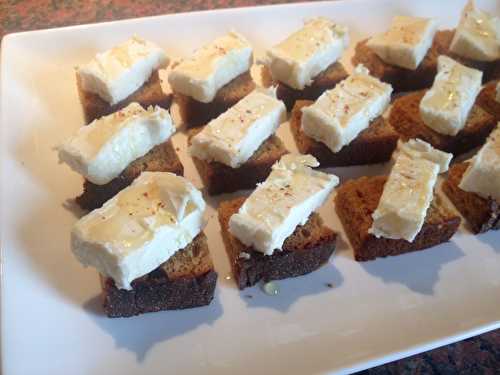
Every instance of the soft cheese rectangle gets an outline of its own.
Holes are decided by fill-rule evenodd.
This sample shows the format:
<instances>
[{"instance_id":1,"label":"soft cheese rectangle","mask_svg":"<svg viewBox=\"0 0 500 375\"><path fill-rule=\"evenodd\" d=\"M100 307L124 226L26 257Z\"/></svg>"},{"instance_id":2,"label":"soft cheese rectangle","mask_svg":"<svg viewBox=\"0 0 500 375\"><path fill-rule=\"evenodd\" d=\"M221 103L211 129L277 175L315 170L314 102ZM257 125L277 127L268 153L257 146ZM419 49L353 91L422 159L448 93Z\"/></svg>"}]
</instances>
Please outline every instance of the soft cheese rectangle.
<instances>
[{"instance_id":1,"label":"soft cheese rectangle","mask_svg":"<svg viewBox=\"0 0 500 375\"><path fill-rule=\"evenodd\" d=\"M461 16L459 23L455 31L453 39L450 46L450 51L455 53L460 56L474 60L481 61L494 61L500 59L500 18L477 8L475 1L469 0L463 10Z\"/></svg>"},{"instance_id":2,"label":"soft cheese rectangle","mask_svg":"<svg viewBox=\"0 0 500 375\"><path fill-rule=\"evenodd\" d=\"M287 154L272 167L272 171L264 183L260 184L256 189L245 201L237 213L230 218L229 225L229 231L244 244L267 255L272 255L275 250L280 250L286 238L291 235L297 226L305 223L311 213L322 205L339 181L337 176L317 171L310 168L319 166L317 160L310 155Z\"/></svg>"},{"instance_id":3,"label":"soft cheese rectangle","mask_svg":"<svg viewBox=\"0 0 500 375\"><path fill-rule=\"evenodd\" d=\"M89 63L78 68L77 73L80 78L82 90L96 94L111 105L115 104L126 98L142 86L149 78L154 71L167 65L169 60L163 50L153 43L135 36L109 50L102 53L98 53Z\"/></svg>"},{"instance_id":4,"label":"soft cheese rectangle","mask_svg":"<svg viewBox=\"0 0 500 375\"><path fill-rule=\"evenodd\" d=\"M397 154L395 163L385 184L381 198L376 209L372 214L373 222L369 232L377 237L383 237L391 239L403 239L412 242L420 231L423 225L429 207L434 195L434 187L442 165L433 161L442 159L442 152L434 149L429 144L425 148L425 152L421 152L421 146L410 145L406 146L402 144L403 149ZM438 155L431 155L434 151Z\"/></svg>"},{"instance_id":5,"label":"soft cheese rectangle","mask_svg":"<svg viewBox=\"0 0 500 375\"><path fill-rule=\"evenodd\" d=\"M467 67L443 55L438 57L438 73L435 78L433 85L425 94L420 103L419 107L421 118L427 126L440 133L454 136L464 127L468 118L470 112L481 89L482 75L481 71Z\"/></svg>"},{"instance_id":6,"label":"soft cheese rectangle","mask_svg":"<svg viewBox=\"0 0 500 375\"><path fill-rule=\"evenodd\" d=\"M349 41L347 28L339 25L326 18L320 17L306 21L303 27L289 36L288 38L270 49L267 53L267 64L274 79L283 83L295 89L301 90L306 86L310 84L315 77L340 58L344 50L347 48Z\"/></svg>"},{"instance_id":7,"label":"soft cheese rectangle","mask_svg":"<svg viewBox=\"0 0 500 375\"><path fill-rule=\"evenodd\" d=\"M301 126L304 133L317 141L323 143L333 152L337 152L357 137L360 132L367 128L372 120L381 115L389 105L393 86L382 82L376 78L369 75L368 70L360 65L355 70L352 75L337 85L334 89L327 91L320 96L313 105L303 108Z\"/></svg>"},{"instance_id":8,"label":"soft cheese rectangle","mask_svg":"<svg viewBox=\"0 0 500 375\"><path fill-rule=\"evenodd\" d=\"M437 28L437 22L432 19L416 17L402 16L396 16L393 19L388 30L384 33L376 35L369 39L367 45L386 63L408 69L415 70L424 58L432 44Z\"/></svg>"},{"instance_id":9,"label":"soft cheese rectangle","mask_svg":"<svg viewBox=\"0 0 500 375\"><path fill-rule=\"evenodd\" d=\"M136 103L132 103L125 108L107 116L95 120L87 126L81 127L74 136L59 146L59 159L67 164L75 171L91 182L100 185L106 184L119 175L131 162L144 155L154 147L168 140L175 131L170 115L167 111L159 107L150 107L146 110Z\"/></svg>"},{"instance_id":10,"label":"soft cheese rectangle","mask_svg":"<svg viewBox=\"0 0 500 375\"><path fill-rule=\"evenodd\" d=\"M282 122L286 121L286 109L284 103L276 99L275 90L260 89L252 92L227 111L209 123L202 131L192 138L189 150L192 156L208 161L217 161L233 168L237 168L247 161L267 138L273 134Z\"/></svg>"},{"instance_id":11,"label":"soft cheese rectangle","mask_svg":"<svg viewBox=\"0 0 500 375\"><path fill-rule=\"evenodd\" d=\"M222 87L238 76L250 70L253 60L253 49L249 42L241 35L235 32L228 32L230 33L216 39L209 44L198 49L192 56L181 61L170 73L168 79L173 91L193 98L198 101L205 103L211 102Z\"/></svg>"},{"instance_id":12,"label":"soft cheese rectangle","mask_svg":"<svg viewBox=\"0 0 500 375\"><path fill-rule=\"evenodd\" d=\"M113 279L118 288L131 289L131 281L152 271L166 261L179 250L187 246L202 229L204 222L205 203L200 192L185 178L166 172L143 172L133 183L99 208L80 219L74 226L71 233L71 249L82 265L95 267L100 273Z\"/></svg>"},{"instance_id":13,"label":"soft cheese rectangle","mask_svg":"<svg viewBox=\"0 0 500 375\"><path fill-rule=\"evenodd\" d=\"M500 124L490 135L486 143L470 161L467 169L463 175L459 186L462 190L475 193L486 199L491 198L495 200L500 204Z\"/></svg>"},{"instance_id":14,"label":"soft cheese rectangle","mask_svg":"<svg viewBox=\"0 0 500 375\"><path fill-rule=\"evenodd\" d=\"M439 173L443 173L447 171L449 167L451 161L454 155L434 148L428 143L422 140L418 139L411 139L406 142L399 141L397 149L393 156L394 161L400 153L403 153L410 157L414 159L420 158L422 159L426 159L435 163L439 166Z\"/></svg>"}]
</instances>

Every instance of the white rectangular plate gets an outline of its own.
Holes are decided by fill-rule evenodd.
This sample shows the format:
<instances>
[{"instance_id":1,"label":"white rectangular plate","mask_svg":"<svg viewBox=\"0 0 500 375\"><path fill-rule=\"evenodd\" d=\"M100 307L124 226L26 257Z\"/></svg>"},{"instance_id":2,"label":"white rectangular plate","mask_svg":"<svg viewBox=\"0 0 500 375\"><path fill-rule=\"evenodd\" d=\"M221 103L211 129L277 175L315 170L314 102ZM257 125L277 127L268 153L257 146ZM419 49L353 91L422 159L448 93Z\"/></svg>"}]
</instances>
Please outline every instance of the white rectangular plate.
<instances>
[{"instance_id":1,"label":"white rectangular plate","mask_svg":"<svg viewBox=\"0 0 500 375\"><path fill-rule=\"evenodd\" d=\"M9 35L3 41L1 96L2 111L1 148L2 330L3 374L134 374L139 373L212 374L259 373L304 374L354 371L396 359L499 327L500 309L500 232L473 237L464 227L449 243L427 251L363 263L355 262L333 208L333 196L320 211L327 224L341 233L337 251L328 264L315 273L279 283L280 295L268 297L257 286L239 293L229 276L229 264L221 239L215 208L221 198L209 200L207 233L219 278L215 299L210 306L192 310L155 313L127 319L108 319L100 314L98 295L100 288L96 272L79 265L69 250L69 232L76 218L62 203L81 192L81 178L58 162L53 148L82 125L82 115L74 78L74 66L87 60L96 53L136 34L160 43L173 57L186 55L194 48L233 27L248 37L260 53L300 26L305 17L324 15L350 27L352 39L350 51L344 58L346 64L355 44L360 38L382 30L394 14L403 14L438 17L442 27L453 27L465 0L407 0L354 0L225 10L172 15ZM179 132L174 138L189 178L200 186L199 176L185 150L186 136ZM333 169L342 179L381 172L386 166ZM296 150L286 125L278 132L290 150ZM484 1L480 5L499 14L500 6L496 0Z\"/></svg>"}]
</instances>

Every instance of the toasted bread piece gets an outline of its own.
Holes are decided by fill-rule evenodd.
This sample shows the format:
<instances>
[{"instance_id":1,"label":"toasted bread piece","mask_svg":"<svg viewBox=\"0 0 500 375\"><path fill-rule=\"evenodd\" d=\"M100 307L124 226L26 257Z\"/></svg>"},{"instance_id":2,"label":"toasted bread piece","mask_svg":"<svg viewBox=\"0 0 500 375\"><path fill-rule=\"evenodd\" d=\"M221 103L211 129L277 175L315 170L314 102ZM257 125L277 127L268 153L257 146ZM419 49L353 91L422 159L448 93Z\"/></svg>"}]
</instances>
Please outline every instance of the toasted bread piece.
<instances>
[{"instance_id":1,"label":"toasted bread piece","mask_svg":"<svg viewBox=\"0 0 500 375\"><path fill-rule=\"evenodd\" d=\"M496 124L495 118L476 103L473 107L470 113L464 128L456 136L445 135L437 132L426 125L421 118L419 107L420 102L426 91L419 91L397 98L394 102L389 117L389 124L399 133L401 138L405 141L412 138L419 138L429 143L436 148L457 155L467 152L484 143L491 131L495 128Z\"/></svg>"},{"instance_id":2,"label":"toasted bread piece","mask_svg":"<svg viewBox=\"0 0 500 375\"><path fill-rule=\"evenodd\" d=\"M175 151L171 140L168 141L155 147L145 155L135 160L117 177L105 185L98 185L86 180L84 182L84 192L75 200L82 209L91 210L101 207L104 203L133 182L143 171L160 172L170 172L182 176L183 174L183 167Z\"/></svg>"},{"instance_id":3,"label":"toasted bread piece","mask_svg":"<svg viewBox=\"0 0 500 375\"><path fill-rule=\"evenodd\" d=\"M277 88L277 98L284 102L288 111L291 111L294 105L297 100L315 100L324 92L335 87L339 82L347 78L348 74L343 65L339 62L335 62L316 77L310 85L301 90L294 89L281 82L276 82Z\"/></svg>"},{"instance_id":4,"label":"toasted bread piece","mask_svg":"<svg viewBox=\"0 0 500 375\"><path fill-rule=\"evenodd\" d=\"M157 105L168 110L171 104L173 96L171 93L165 93L161 86L161 80L157 69L151 76L147 82L141 87L122 101L114 105L110 105L105 100L101 99L98 95L84 91L81 86L81 80L77 73L77 86L86 124L87 124L98 118L115 112L125 107L132 102L136 102L140 104L145 108L151 105Z\"/></svg>"},{"instance_id":5,"label":"toasted bread piece","mask_svg":"<svg viewBox=\"0 0 500 375\"><path fill-rule=\"evenodd\" d=\"M298 149L303 154L312 154L319 162L321 167L347 166L380 163L390 160L392 153L396 147L399 136L397 132L393 129L383 117L379 117L372 122L368 128L363 131L349 144L344 147L338 152L334 153L324 144L313 139L305 134L301 128L302 108L311 105L313 101L306 101L298 100L293 108L290 120L290 127Z\"/></svg>"},{"instance_id":6,"label":"toasted bread piece","mask_svg":"<svg viewBox=\"0 0 500 375\"><path fill-rule=\"evenodd\" d=\"M111 278L100 275L101 279L103 303L104 312L110 317L127 317L145 313L166 310L183 309L207 305L212 301L216 285L217 277L210 254L205 234L201 232L189 245L175 253L170 259L148 274L137 279L132 282L132 290L118 289Z\"/></svg>"},{"instance_id":7,"label":"toasted bread piece","mask_svg":"<svg viewBox=\"0 0 500 375\"><path fill-rule=\"evenodd\" d=\"M213 101L209 103L200 102L190 97L176 93L175 97L179 106L181 118L188 128L197 127L207 124L211 120L217 117L235 104L255 89L256 85L251 76L249 71L235 78L220 89L217 93Z\"/></svg>"},{"instance_id":8,"label":"toasted bread piece","mask_svg":"<svg viewBox=\"0 0 500 375\"><path fill-rule=\"evenodd\" d=\"M477 98L476 103L477 104L493 116L494 116L496 122L500 121L500 102L496 102L496 87L499 81L493 81L486 84L483 88L479 94Z\"/></svg>"},{"instance_id":9,"label":"toasted bread piece","mask_svg":"<svg viewBox=\"0 0 500 375\"><path fill-rule=\"evenodd\" d=\"M372 75L392 85L395 92L411 91L431 87L437 72L437 59L439 55L446 55L467 66L486 71L490 64L473 61L459 57L450 52L449 49L454 34L454 30L441 30L436 33L433 42L426 55L416 70L412 70L392 65L386 63L367 46L368 39L363 40L356 45L354 55L351 60L353 65L362 64L367 67Z\"/></svg>"},{"instance_id":10,"label":"toasted bread piece","mask_svg":"<svg viewBox=\"0 0 500 375\"><path fill-rule=\"evenodd\" d=\"M261 280L265 282L275 280L299 276L312 272L328 261L335 248L336 233L324 226L321 219L317 213L311 214L307 222L303 226L298 226L292 234L285 240L282 251L277 250L271 255L265 255L243 244L228 231L230 217L237 212L246 199L244 197L220 203L218 214L223 238L236 283L240 289L252 286Z\"/></svg>"},{"instance_id":11,"label":"toasted bread piece","mask_svg":"<svg viewBox=\"0 0 500 375\"><path fill-rule=\"evenodd\" d=\"M256 184L265 180L271 171L272 165L288 152L283 143L277 136L272 135L257 149L250 159L238 168L232 168L220 162L208 162L199 158L193 157L193 161L207 190L210 195L214 195L234 192L240 190L255 188ZM188 139L188 146L192 138L198 131L198 129L191 129Z\"/></svg>"},{"instance_id":12,"label":"toasted bread piece","mask_svg":"<svg viewBox=\"0 0 500 375\"><path fill-rule=\"evenodd\" d=\"M492 198L486 199L474 193L465 191L459 188L459 184L465 171L468 166L468 162L453 164L450 169L447 177L442 186L443 191L466 220L474 233L481 233L490 230L496 230L500 229L500 206L498 202Z\"/></svg>"},{"instance_id":13,"label":"toasted bread piece","mask_svg":"<svg viewBox=\"0 0 500 375\"><path fill-rule=\"evenodd\" d=\"M444 207L440 202L439 197L435 196L428 211L423 227L412 243L403 239L397 240L382 237L378 238L368 232L373 223L372 214L377 208L387 176L377 176L375 177L363 177L346 182L337 189L337 194L335 198L335 208L349 240L354 251L354 258L358 261L366 261L381 257L392 256L428 248L439 244L448 241L457 230L461 219Z\"/></svg>"}]
</instances>

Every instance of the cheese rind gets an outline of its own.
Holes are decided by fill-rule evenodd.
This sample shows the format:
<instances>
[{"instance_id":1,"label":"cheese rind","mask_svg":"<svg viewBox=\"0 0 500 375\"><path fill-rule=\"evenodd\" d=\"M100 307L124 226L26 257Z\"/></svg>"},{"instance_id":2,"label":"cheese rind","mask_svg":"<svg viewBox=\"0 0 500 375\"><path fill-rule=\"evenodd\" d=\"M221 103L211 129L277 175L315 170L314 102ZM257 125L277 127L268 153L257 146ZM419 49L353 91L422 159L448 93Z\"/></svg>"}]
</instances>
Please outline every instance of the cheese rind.
<instances>
[{"instance_id":1,"label":"cheese rind","mask_svg":"<svg viewBox=\"0 0 500 375\"><path fill-rule=\"evenodd\" d=\"M283 83L297 90L301 90L306 86L310 84L315 77L340 58L344 50L347 48L349 41L347 28L339 25L328 19L323 17L318 17L306 21L303 27L275 46L268 50L266 58L266 62L274 79Z\"/></svg>"},{"instance_id":2,"label":"cheese rind","mask_svg":"<svg viewBox=\"0 0 500 375\"><path fill-rule=\"evenodd\" d=\"M421 101L419 108L421 117L425 124L432 129L440 133L455 136L465 125L470 112L481 89L482 75L481 71L467 67L443 55L438 57L438 73L435 78L432 88L427 91Z\"/></svg>"},{"instance_id":3,"label":"cheese rind","mask_svg":"<svg viewBox=\"0 0 500 375\"><path fill-rule=\"evenodd\" d=\"M132 103L123 109L110 115L97 119L87 126L81 127L75 135L58 147L60 161L64 162L91 182L100 185L106 184L116 177L134 160L144 155L157 145L166 142L175 131L169 112L159 107L149 107L146 111L138 103Z\"/></svg>"},{"instance_id":4,"label":"cheese rind","mask_svg":"<svg viewBox=\"0 0 500 375\"><path fill-rule=\"evenodd\" d=\"M486 199L491 198L500 203L500 126L497 126L496 130L491 133L486 143L470 161L468 167L463 175L459 186L462 190L474 193Z\"/></svg>"},{"instance_id":5,"label":"cheese rind","mask_svg":"<svg viewBox=\"0 0 500 375\"><path fill-rule=\"evenodd\" d=\"M437 28L437 22L432 19L416 17L402 16L397 16L392 19L390 27L386 32L375 36L369 39L367 46L373 50L382 60L389 64L394 65L408 69L415 70L424 58L432 44Z\"/></svg>"},{"instance_id":6,"label":"cheese rind","mask_svg":"<svg viewBox=\"0 0 500 375\"><path fill-rule=\"evenodd\" d=\"M323 143L333 152L337 152L357 137L359 133L368 127L371 121L382 114L389 105L393 86L382 82L376 78L369 75L368 70L361 65L355 68L354 73L331 90L327 91L320 96L313 105L302 108L302 114L301 127L305 134L319 142Z\"/></svg>"},{"instance_id":7,"label":"cheese rind","mask_svg":"<svg viewBox=\"0 0 500 375\"><path fill-rule=\"evenodd\" d=\"M168 80L173 90L178 93L191 97L198 101L205 103L211 102L222 87L238 76L250 70L253 60L253 50L249 42L241 35L235 32L228 32L230 33L216 39L211 43L196 50L191 57L183 60L170 72Z\"/></svg>"},{"instance_id":8,"label":"cheese rind","mask_svg":"<svg viewBox=\"0 0 500 375\"><path fill-rule=\"evenodd\" d=\"M461 17L450 46L450 51L460 56L479 61L484 61L488 62L500 59L500 18L489 14L481 10L476 7L475 1L469 0L463 10Z\"/></svg>"},{"instance_id":9,"label":"cheese rind","mask_svg":"<svg viewBox=\"0 0 500 375\"><path fill-rule=\"evenodd\" d=\"M164 51L153 43L136 36L113 48L102 53L98 53L90 62L78 68L77 73L80 78L82 90L96 94L111 105L114 105L127 97L141 87L149 78L154 71L167 65L169 60Z\"/></svg>"},{"instance_id":10,"label":"cheese rind","mask_svg":"<svg viewBox=\"0 0 500 375\"><path fill-rule=\"evenodd\" d=\"M267 138L269 138L286 119L286 109L284 103L276 99L275 90L258 89L248 95L224 113L212 121L199 133L192 138L189 150L192 156L208 161L217 161L233 168L237 168L247 161Z\"/></svg>"},{"instance_id":11,"label":"cheese rind","mask_svg":"<svg viewBox=\"0 0 500 375\"><path fill-rule=\"evenodd\" d=\"M402 149L397 155L395 163L385 184L384 189L376 210L372 214L373 222L369 232L377 237L383 237L391 239L403 239L412 242L420 231L423 225L429 207L434 195L434 189L441 166L432 160L441 160L441 155L432 155L433 152L439 152L429 145L425 146L425 152L415 151L413 145L402 145ZM417 145L418 150L422 147Z\"/></svg>"},{"instance_id":12,"label":"cheese rind","mask_svg":"<svg viewBox=\"0 0 500 375\"><path fill-rule=\"evenodd\" d=\"M286 238L291 235L297 226L305 224L310 214L322 205L339 181L337 176L317 171L311 168L320 165L312 155L287 154L272 167L272 171L264 183L259 184L255 191L247 198L237 213L231 216L229 223L229 231L244 244L267 255L272 255L276 249L281 249Z\"/></svg>"},{"instance_id":13,"label":"cheese rind","mask_svg":"<svg viewBox=\"0 0 500 375\"><path fill-rule=\"evenodd\" d=\"M74 226L71 233L71 248L76 257L83 265L95 267L100 273L113 279L118 288L131 289L131 281L152 271L166 261L179 250L188 245L201 230L204 224L203 214L205 209L205 203L200 192L185 178L166 172L143 172L133 183L99 208L80 219Z\"/></svg>"}]
</instances>

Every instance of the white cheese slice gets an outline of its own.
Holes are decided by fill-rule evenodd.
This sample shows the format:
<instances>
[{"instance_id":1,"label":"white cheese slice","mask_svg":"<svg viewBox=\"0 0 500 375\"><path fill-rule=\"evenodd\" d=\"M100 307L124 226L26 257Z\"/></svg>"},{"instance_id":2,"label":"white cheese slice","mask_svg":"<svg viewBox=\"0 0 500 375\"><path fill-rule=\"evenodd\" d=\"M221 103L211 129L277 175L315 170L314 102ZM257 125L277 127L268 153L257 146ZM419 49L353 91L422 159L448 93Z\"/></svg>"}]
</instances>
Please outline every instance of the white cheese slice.
<instances>
[{"instance_id":1,"label":"white cheese slice","mask_svg":"<svg viewBox=\"0 0 500 375\"><path fill-rule=\"evenodd\" d=\"M166 261L178 251L188 245L201 230L204 224L203 216L205 208L205 203L200 192L185 178L166 172L143 172L130 186L120 192L101 207L80 219L73 227L71 235L71 249L82 265L95 267L100 273L113 279L118 288L131 289L131 281L152 271Z\"/></svg>"},{"instance_id":2,"label":"white cheese slice","mask_svg":"<svg viewBox=\"0 0 500 375\"><path fill-rule=\"evenodd\" d=\"M496 89L496 98L495 96L496 101L500 103L500 81L498 84L497 82Z\"/></svg>"},{"instance_id":3,"label":"white cheese slice","mask_svg":"<svg viewBox=\"0 0 500 375\"><path fill-rule=\"evenodd\" d=\"M269 138L286 119L286 109L283 102L276 99L275 90L258 89L249 94L235 105L208 124L202 131L192 138L189 150L192 156L208 161L217 161L233 168L237 168L247 161L267 138Z\"/></svg>"},{"instance_id":4,"label":"white cheese slice","mask_svg":"<svg viewBox=\"0 0 500 375\"><path fill-rule=\"evenodd\" d=\"M372 120L381 115L389 105L393 86L382 82L374 77L370 76L367 69L360 65L355 70L352 75L340 83L333 89L327 91L320 96L313 105L303 108L301 126L304 133L317 141L323 143L333 152L337 152L357 137L360 132L367 128Z\"/></svg>"},{"instance_id":5,"label":"white cheese slice","mask_svg":"<svg viewBox=\"0 0 500 375\"><path fill-rule=\"evenodd\" d=\"M369 39L367 46L373 50L382 60L389 64L394 65L408 69L415 70L420 64L424 58L432 44L437 28L437 23L434 19L405 16L395 16L392 21L388 30L384 33L375 36Z\"/></svg>"},{"instance_id":6,"label":"white cheese slice","mask_svg":"<svg viewBox=\"0 0 500 375\"><path fill-rule=\"evenodd\" d=\"M238 76L250 70L253 60L253 50L249 42L241 35L235 32L230 32L197 50L192 56L180 62L170 73L168 79L173 91L193 98L198 101L205 103L211 102L222 87Z\"/></svg>"},{"instance_id":7,"label":"white cheese slice","mask_svg":"<svg viewBox=\"0 0 500 375\"><path fill-rule=\"evenodd\" d=\"M80 78L81 87L84 91L96 94L111 105L116 104L127 97L141 87L150 77L154 71L167 65L169 60L164 51L152 42L151 42L135 36L109 50L102 53L98 53L88 64L78 67L77 72Z\"/></svg>"},{"instance_id":8,"label":"white cheese slice","mask_svg":"<svg viewBox=\"0 0 500 375\"><path fill-rule=\"evenodd\" d=\"M467 67L442 54L438 59L438 73L435 78L432 88L426 92L420 103L420 114L423 121L427 126L440 133L448 135L456 135L465 125L470 112L481 89L482 75L481 71Z\"/></svg>"},{"instance_id":9,"label":"white cheese slice","mask_svg":"<svg viewBox=\"0 0 500 375\"><path fill-rule=\"evenodd\" d=\"M484 198L491 198L500 203L500 125L491 133L486 143L475 156L471 159L468 167L463 175L459 186L462 190L475 193Z\"/></svg>"},{"instance_id":10,"label":"white cheese slice","mask_svg":"<svg viewBox=\"0 0 500 375\"><path fill-rule=\"evenodd\" d=\"M492 61L500 59L500 18L489 14L481 10L476 7L475 1L469 0L463 10L461 17L450 46L450 50L460 56L471 59L481 61Z\"/></svg>"},{"instance_id":11,"label":"white cheese slice","mask_svg":"<svg viewBox=\"0 0 500 375\"><path fill-rule=\"evenodd\" d=\"M297 226L305 224L310 214L322 205L339 181L337 176L317 171L310 168L319 166L317 160L310 155L288 154L272 166L272 171L264 183L260 184L256 189L245 201L237 213L230 218L229 225L229 231L243 243L267 255L272 255L274 251L281 248L286 238L291 235Z\"/></svg>"},{"instance_id":12,"label":"white cheese slice","mask_svg":"<svg viewBox=\"0 0 500 375\"><path fill-rule=\"evenodd\" d=\"M450 163L453 157L453 155L449 153L441 151L432 147L430 144L420 139L411 139L404 143L400 140L398 143L398 147L394 155L395 160L400 153L404 153L411 158L415 159L419 158L426 159L435 163L439 166L439 173L443 173L447 171Z\"/></svg>"},{"instance_id":13,"label":"white cheese slice","mask_svg":"<svg viewBox=\"0 0 500 375\"><path fill-rule=\"evenodd\" d=\"M175 131L170 115L167 111L159 107L150 107L146 110L136 103L132 103L125 108L115 113L95 120L87 126L81 127L74 136L58 147L60 161L64 162L91 182L100 185L106 184L119 175L131 162L147 153L154 147L168 140Z\"/></svg>"},{"instance_id":14,"label":"white cheese slice","mask_svg":"<svg viewBox=\"0 0 500 375\"><path fill-rule=\"evenodd\" d=\"M348 31L346 27L341 26L326 18L319 17L306 21L301 29L293 33L289 37L270 49L267 53L266 62L274 79L284 83L292 88L300 90L311 83L315 77L340 58L343 52L347 47L349 42Z\"/></svg>"},{"instance_id":15,"label":"white cheese slice","mask_svg":"<svg viewBox=\"0 0 500 375\"><path fill-rule=\"evenodd\" d=\"M441 166L432 160L441 160L442 155L432 155L433 152L440 152L427 145L424 153L405 150L400 151L396 158L395 163L385 184L378 206L372 215L373 222L369 232L377 237L383 237L391 239L403 239L412 242L420 231L422 227L434 194L434 189ZM414 146L410 145L405 147L410 149Z\"/></svg>"}]
</instances>

